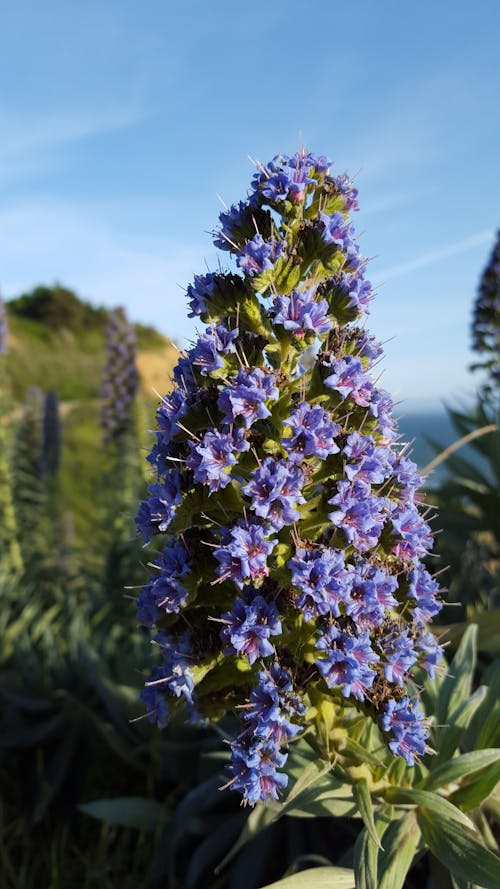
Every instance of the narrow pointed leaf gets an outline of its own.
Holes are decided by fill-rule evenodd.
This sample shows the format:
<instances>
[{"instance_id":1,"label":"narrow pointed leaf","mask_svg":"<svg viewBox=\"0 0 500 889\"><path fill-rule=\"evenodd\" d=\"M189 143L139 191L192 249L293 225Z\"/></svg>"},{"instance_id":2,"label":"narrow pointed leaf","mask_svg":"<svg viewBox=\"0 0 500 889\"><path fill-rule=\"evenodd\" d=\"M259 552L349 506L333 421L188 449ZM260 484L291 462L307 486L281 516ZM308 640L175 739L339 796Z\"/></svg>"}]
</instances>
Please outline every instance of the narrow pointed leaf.
<instances>
[{"instance_id":1,"label":"narrow pointed leaf","mask_svg":"<svg viewBox=\"0 0 500 889\"><path fill-rule=\"evenodd\" d=\"M364 777L354 783L353 788L354 797L364 824L371 838L376 845L381 848L380 840L377 832L375 823L373 805L367 781Z\"/></svg>"},{"instance_id":2,"label":"narrow pointed leaf","mask_svg":"<svg viewBox=\"0 0 500 889\"><path fill-rule=\"evenodd\" d=\"M497 889L500 885L500 859L477 841L476 836L464 825L459 823L454 819L445 819L435 812L427 809L418 811L418 823L425 842L436 858L461 880L467 880L485 889Z\"/></svg>"},{"instance_id":3,"label":"narrow pointed leaf","mask_svg":"<svg viewBox=\"0 0 500 889\"><path fill-rule=\"evenodd\" d=\"M403 816L400 820L392 822L384 833L384 848L378 857L378 880L377 889L402 889L408 872L411 866L420 836L417 820L414 812L410 811Z\"/></svg>"},{"instance_id":4,"label":"narrow pointed leaf","mask_svg":"<svg viewBox=\"0 0 500 889\"><path fill-rule=\"evenodd\" d=\"M440 787L443 787L464 777L500 761L500 747L488 750L475 750L457 757L431 771L425 786L427 790L433 790Z\"/></svg>"},{"instance_id":5,"label":"narrow pointed leaf","mask_svg":"<svg viewBox=\"0 0 500 889\"><path fill-rule=\"evenodd\" d=\"M263 889L334 889L355 889L355 885L354 872L350 869L335 867L319 867L309 869L264 886Z\"/></svg>"}]
</instances>

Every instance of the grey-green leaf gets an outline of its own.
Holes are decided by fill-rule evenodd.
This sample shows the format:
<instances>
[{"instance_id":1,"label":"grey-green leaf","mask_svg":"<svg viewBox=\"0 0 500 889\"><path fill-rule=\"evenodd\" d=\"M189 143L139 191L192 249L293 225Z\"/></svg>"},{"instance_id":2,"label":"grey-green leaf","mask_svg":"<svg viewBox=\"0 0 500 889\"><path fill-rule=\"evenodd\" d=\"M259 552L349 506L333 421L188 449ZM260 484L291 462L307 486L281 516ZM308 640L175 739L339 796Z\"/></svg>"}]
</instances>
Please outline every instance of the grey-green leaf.
<instances>
[{"instance_id":1,"label":"grey-green leaf","mask_svg":"<svg viewBox=\"0 0 500 889\"><path fill-rule=\"evenodd\" d=\"M364 777L353 784L353 791L355 800L359 810L360 815L371 838L376 845L381 848L380 840L376 829L374 815L373 805L367 781Z\"/></svg>"},{"instance_id":2,"label":"grey-green leaf","mask_svg":"<svg viewBox=\"0 0 500 889\"><path fill-rule=\"evenodd\" d=\"M415 813L411 810L400 819L391 823L384 834L384 848L378 857L378 880L377 889L401 889L412 863L420 835Z\"/></svg>"},{"instance_id":3,"label":"grey-green leaf","mask_svg":"<svg viewBox=\"0 0 500 889\"><path fill-rule=\"evenodd\" d=\"M355 889L355 882L354 873L351 869L336 867L319 867L306 870L290 876L271 884L267 884L263 889Z\"/></svg>"},{"instance_id":4,"label":"grey-green leaf","mask_svg":"<svg viewBox=\"0 0 500 889\"><path fill-rule=\"evenodd\" d=\"M418 815L418 822L425 842L436 858L461 880L467 880L485 889L497 889L500 885L500 859L476 840L471 830L453 819L442 818L434 812L427 810L419 810Z\"/></svg>"},{"instance_id":5,"label":"grey-green leaf","mask_svg":"<svg viewBox=\"0 0 500 889\"><path fill-rule=\"evenodd\" d=\"M456 757L432 770L428 777L426 784L426 790L432 790L445 786L492 764L500 761L500 747L487 750L476 750Z\"/></svg>"},{"instance_id":6,"label":"grey-green leaf","mask_svg":"<svg viewBox=\"0 0 500 889\"><path fill-rule=\"evenodd\" d=\"M476 662L477 640L477 624L469 626L463 636L456 653L449 667L449 672L440 690L437 716L439 724L444 724L453 713L470 695L473 675Z\"/></svg>"},{"instance_id":7,"label":"grey-green leaf","mask_svg":"<svg viewBox=\"0 0 500 889\"><path fill-rule=\"evenodd\" d=\"M374 841L365 827L359 834L354 847L354 868L356 879L356 889L378 889L378 866L379 844ZM381 834L385 826L381 825Z\"/></svg>"},{"instance_id":8,"label":"grey-green leaf","mask_svg":"<svg viewBox=\"0 0 500 889\"><path fill-rule=\"evenodd\" d=\"M156 801L140 797L118 797L116 798L99 800L79 805L79 810L92 817L110 824L142 830L155 830L164 821L166 814L165 806Z\"/></svg>"}]
</instances>

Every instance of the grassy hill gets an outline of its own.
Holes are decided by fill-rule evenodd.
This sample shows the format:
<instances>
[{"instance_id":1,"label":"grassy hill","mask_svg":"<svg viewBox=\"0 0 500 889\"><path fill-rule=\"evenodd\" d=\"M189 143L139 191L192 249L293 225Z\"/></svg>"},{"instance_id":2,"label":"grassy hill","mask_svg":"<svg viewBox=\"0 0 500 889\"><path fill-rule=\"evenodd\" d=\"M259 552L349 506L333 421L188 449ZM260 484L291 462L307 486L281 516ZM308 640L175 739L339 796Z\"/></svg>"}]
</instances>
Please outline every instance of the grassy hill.
<instances>
[{"instance_id":1,"label":"grassy hill","mask_svg":"<svg viewBox=\"0 0 500 889\"><path fill-rule=\"evenodd\" d=\"M61 286L41 287L6 303L9 330L8 349L5 359L6 409L4 420L14 435L26 391L33 386L58 393L61 405L63 452L60 484L63 502L72 515L77 536L80 540L88 539L96 522L96 493L101 485L105 466L99 422L101 376L105 361L107 311L79 299L75 293ZM140 445L146 447L158 398L154 391L162 393L168 391L170 374L177 357L177 348L154 328L135 325L137 341L137 363L140 379L140 386L137 402L137 432Z\"/></svg>"}]
</instances>

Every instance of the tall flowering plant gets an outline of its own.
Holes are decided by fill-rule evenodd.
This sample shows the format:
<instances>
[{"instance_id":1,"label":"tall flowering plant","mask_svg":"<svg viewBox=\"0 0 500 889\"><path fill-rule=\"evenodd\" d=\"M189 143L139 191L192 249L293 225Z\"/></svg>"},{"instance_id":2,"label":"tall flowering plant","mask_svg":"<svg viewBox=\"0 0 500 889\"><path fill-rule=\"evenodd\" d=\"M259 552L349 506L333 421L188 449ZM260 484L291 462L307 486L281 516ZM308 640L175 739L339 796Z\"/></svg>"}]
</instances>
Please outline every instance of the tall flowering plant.
<instances>
[{"instance_id":1,"label":"tall flowering plant","mask_svg":"<svg viewBox=\"0 0 500 889\"><path fill-rule=\"evenodd\" d=\"M347 176L332 176L328 159L300 150L293 158L281 155L257 169L247 199L221 213L214 244L236 261L236 270L197 276L187 290L191 315L205 327L174 370L174 389L163 398L157 413L156 440L148 459L157 475L135 521L146 543L155 538L165 541L138 599L138 620L154 630L162 660L142 694L148 718L163 728L179 706L186 705L193 718L216 719L229 710L240 713L240 729L231 740L230 786L250 804L277 797L286 785L287 744L314 725L319 746L327 749L346 706L373 719L391 751L411 766L425 751L429 732L412 680L418 666L433 677L442 650L425 625L441 608L438 583L421 562L432 546L429 513L418 490L422 481L398 440L390 395L375 383L382 346L360 325L374 295L349 217L358 208L357 192Z\"/></svg>"},{"instance_id":2,"label":"tall flowering plant","mask_svg":"<svg viewBox=\"0 0 500 889\"><path fill-rule=\"evenodd\" d=\"M119 440L122 435L130 429L132 406L137 391L139 378L135 360L136 339L134 327L128 322L123 307L109 312L107 328L107 345L106 360L103 372L101 390L101 422L104 443L108 445Z\"/></svg>"},{"instance_id":3,"label":"tall flowering plant","mask_svg":"<svg viewBox=\"0 0 500 889\"><path fill-rule=\"evenodd\" d=\"M472 369L482 368L488 371L489 377L488 388L500 386L500 231L487 265L483 272L474 306L472 325L472 347L478 353L482 360L474 365Z\"/></svg>"}]
</instances>

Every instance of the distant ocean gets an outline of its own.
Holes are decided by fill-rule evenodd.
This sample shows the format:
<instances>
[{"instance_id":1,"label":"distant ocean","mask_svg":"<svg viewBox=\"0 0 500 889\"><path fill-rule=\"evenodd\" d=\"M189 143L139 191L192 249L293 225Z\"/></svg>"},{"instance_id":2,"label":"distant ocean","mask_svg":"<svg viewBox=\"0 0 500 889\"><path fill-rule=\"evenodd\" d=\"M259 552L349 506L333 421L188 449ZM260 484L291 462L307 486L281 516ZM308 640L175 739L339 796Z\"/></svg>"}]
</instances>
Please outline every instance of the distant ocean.
<instances>
[{"instance_id":1,"label":"distant ocean","mask_svg":"<svg viewBox=\"0 0 500 889\"><path fill-rule=\"evenodd\" d=\"M431 461L437 454L460 437L453 427L444 409L442 411L422 412L409 412L404 416L399 418L398 423L401 439L406 442L413 441L410 453L411 459L421 468ZM432 473L432 480L436 481L444 472L444 467L439 467ZM434 448L428 441L428 437L440 445L439 449Z\"/></svg>"}]
</instances>

